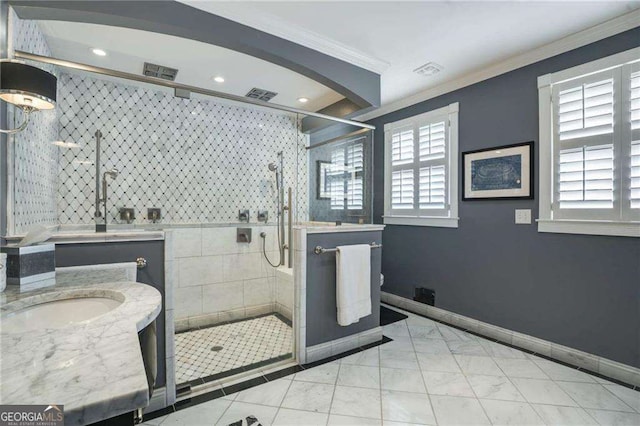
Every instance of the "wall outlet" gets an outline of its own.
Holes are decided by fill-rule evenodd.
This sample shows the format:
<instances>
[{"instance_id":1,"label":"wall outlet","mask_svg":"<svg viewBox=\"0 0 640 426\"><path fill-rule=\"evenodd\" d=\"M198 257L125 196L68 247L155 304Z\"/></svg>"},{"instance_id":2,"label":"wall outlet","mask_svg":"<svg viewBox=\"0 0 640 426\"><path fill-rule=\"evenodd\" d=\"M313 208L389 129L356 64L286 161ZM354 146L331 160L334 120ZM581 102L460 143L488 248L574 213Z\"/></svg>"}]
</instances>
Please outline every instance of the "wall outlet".
<instances>
[{"instance_id":1,"label":"wall outlet","mask_svg":"<svg viewBox=\"0 0 640 426\"><path fill-rule=\"evenodd\" d=\"M515 223L518 224L532 224L531 209L516 209L515 212Z\"/></svg>"}]
</instances>

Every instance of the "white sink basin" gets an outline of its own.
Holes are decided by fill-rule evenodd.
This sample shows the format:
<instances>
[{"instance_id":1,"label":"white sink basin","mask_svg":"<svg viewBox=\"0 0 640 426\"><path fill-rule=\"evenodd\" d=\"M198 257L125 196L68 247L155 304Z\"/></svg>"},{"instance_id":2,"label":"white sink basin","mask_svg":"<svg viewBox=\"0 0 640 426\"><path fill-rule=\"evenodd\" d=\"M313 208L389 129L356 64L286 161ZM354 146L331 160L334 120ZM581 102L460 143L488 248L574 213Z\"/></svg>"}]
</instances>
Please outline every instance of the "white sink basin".
<instances>
[{"instance_id":1,"label":"white sink basin","mask_svg":"<svg viewBox=\"0 0 640 426\"><path fill-rule=\"evenodd\" d=\"M89 322L111 311L121 305L122 301L104 297L83 297L77 298L64 299L33 305L2 316L0 320L0 327L14 333L44 329L58 329L69 325Z\"/></svg>"}]
</instances>

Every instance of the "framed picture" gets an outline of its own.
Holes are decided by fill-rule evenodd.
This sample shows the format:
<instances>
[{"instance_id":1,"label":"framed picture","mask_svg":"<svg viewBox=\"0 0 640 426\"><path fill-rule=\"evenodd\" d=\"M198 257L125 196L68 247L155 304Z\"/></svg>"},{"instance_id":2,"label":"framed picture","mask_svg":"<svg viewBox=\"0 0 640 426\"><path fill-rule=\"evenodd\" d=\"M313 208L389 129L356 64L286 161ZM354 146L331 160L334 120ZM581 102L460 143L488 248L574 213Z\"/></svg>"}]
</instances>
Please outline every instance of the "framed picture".
<instances>
[{"instance_id":1,"label":"framed picture","mask_svg":"<svg viewBox=\"0 0 640 426\"><path fill-rule=\"evenodd\" d=\"M462 153L463 169L463 200L510 199L533 199L533 142L527 142L518 144L502 146L486 149L466 152Z\"/></svg>"},{"instance_id":2,"label":"framed picture","mask_svg":"<svg viewBox=\"0 0 640 426\"><path fill-rule=\"evenodd\" d=\"M330 199L330 194L328 181L327 177L331 162L318 160L316 161L317 167L317 192L316 199Z\"/></svg>"}]
</instances>

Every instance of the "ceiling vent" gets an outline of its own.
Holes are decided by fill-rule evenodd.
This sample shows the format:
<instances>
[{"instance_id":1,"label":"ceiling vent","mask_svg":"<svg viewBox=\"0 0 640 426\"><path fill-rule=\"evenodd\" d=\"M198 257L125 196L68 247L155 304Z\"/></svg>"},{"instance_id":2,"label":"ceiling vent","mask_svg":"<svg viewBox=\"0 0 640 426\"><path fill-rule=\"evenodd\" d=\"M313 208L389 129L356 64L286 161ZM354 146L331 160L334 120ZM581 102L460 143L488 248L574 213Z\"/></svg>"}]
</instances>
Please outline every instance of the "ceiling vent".
<instances>
[{"instance_id":1,"label":"ceiling vent","mask_svg":"<svg viewBox=\"0 0 640 426\"><path fill-rule=\"evenodd\" d=\"M253 88L245 95L246 97L263 101L268 102L276 96L278 94L275 92L269 91L264 89L254 88Z\"/></svg>"},{"instance_id":2,"label":"ceiling vent","mask_svg":"<svg viewBox=\"0 0 640 426\"><path fill-rule=\"evenodd\" d=\"M432 62L429 62L413 70L416 73L422 76L431 76L436 74L442 70L443 68L442 66L436 63Z\"/></svg>"},{"instance_id":3,"label":"ceiling vent","mask_svg":"<svg viewBox=\"0 0 640 426\"><path fill-rule=\"evenodd\" d=\"M147 63L145 61L144 66L143 73L145 76L152 77L160 78L165 80L174 81L179 70L172 68L155 64Z\"/></svg>"}]
</instances>

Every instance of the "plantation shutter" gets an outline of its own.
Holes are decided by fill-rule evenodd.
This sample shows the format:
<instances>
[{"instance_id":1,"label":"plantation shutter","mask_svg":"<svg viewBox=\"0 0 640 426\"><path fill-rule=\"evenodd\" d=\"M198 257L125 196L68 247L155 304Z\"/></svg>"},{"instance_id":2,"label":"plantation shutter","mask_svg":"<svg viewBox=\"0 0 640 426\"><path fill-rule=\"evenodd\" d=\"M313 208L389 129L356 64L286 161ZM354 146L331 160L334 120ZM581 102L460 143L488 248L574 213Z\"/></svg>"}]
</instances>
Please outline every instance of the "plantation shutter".
<instances>
[{"instance_id":1,"label":"plantation shutter","mask_svg":"<svg viewBox=\"0 0 640 426\"><path fill-rule=\"evenodd\" d=\"M565 140L593 136L609 134L613 133L614 107L613 79L609 78L591 83L584 83L564 90L559 93L558 121L559 125L559 140Z\"/></svg>"},{"instance_id":2,"label":"plantation shutter","mask_svg":"<svg viewBox=\"0 0 640 426\"><path fill-rule=\"evenodd\" d=\"M448 147L448 116L437 116L427 120L417 120L409 125L393 129L390 134L391 146L390 207L391 212L396 215L419 217L448 216Z\"/></svg>"},{"instance_id":3,"label":"plantation shutter","mask_svg":"<svg viewBox=\"0 0 640 426\"><path fill-rule=\"evenodd\" d=\"M614 131L617 105L616 92L618 83L616 72L610 70L555 85L553 98L554 124L554 156L555 160L553 216L557 219L613 219L618 213L619 200L615 197L617 183L616 156L620 155L617 149Z\"/></svg>"},{"instance_id":4,"label":"plantation shutter","mask_svg":"<svg viewBox=\"0 0 640 426\"><path fill-rule=\"evenodd\" d=\"M363 176L364 152L363 143L361 142L347 146L347 161L346 165L349 175L346 182L347 186L346 190L347 200L347 209L352 210L362 210L364 205L363 192Z\"/></svg>"},{"instance_id":5,"label":"plantation shutter","mask_svg":"<svg viewBox=\"0 0 640 426\"><path fill-rule=\"evenodd\" d=\"M329 184L330 204L332 210L364 210L364 182L363 178L364 168L364 138L350 140L336 148L331 153L331 165L327 174L330 182Z\"/></svg>"},{"instance_id":6,"label":"plantation shutter","mask_svg":"<svg viewBox=\"0 0 640 426\"><path fill-rule=\"evenodd\" d=\"M395 165L409 164L413 162L414 152L413 129L406 129L406 130L393 133L392 140L392 165L397 166Z\"/></svg>"},{"instance_id":7,"label":"plantation shutter","mask_svg":"<svg viewBox=\"0 0 640 426\"><path fill-rule=\"evenodd\" d=\"M640 71L631 74L630 83L630 116L631 126L632 130L640 130Z\"/></svg>"},{"instance_id":8,"label":"plantation shutter","mask_svg":"<svg viewBox=\"0 0 640 426\"><path fill-rule=\"evenodd\" d=\"M426 161L445 157L445 145L446 141L445 134L446 126L444 121L420 127L419 131L419 147L420 161Z\"/></svg>"},{"instance_id":9,"label":"plantation shutter","mask_svg":"<svg viewBox=\"0 0 640 426\"><path fill-rule=\"evenodd\" d=\"M344 210L344 205L345 194L344 187L344 182L340 177L343 175L345 166L345 157L343 148L339 148L331 152L331 164L327 173L330 180L329 184L330 206L332 210Z\"/></svg>"},{"instance_id":10,"label":"plantation shutter","mask_svg":"<svg viewBox=\"0 0 640 426\"><path fill-rule=\"evenodd\" d=\"M445 209L445 166L441 164L440 166L424 167L420 169L419 194L419 209Z\"/></svg>"},{"instance_id":11,"label":"plantation shutter","mask_svg":"<svg viewBox=\"0 0 640 426\"><path fill-rule=\"evenodd\" d=\"M633 209L640 209L640 141L636 141L631 144L631 148L630 187L630 207Z\"/></svg>"},{"instance_id":12,"label":"plantation shutter","mask_svg":"<svg viewBox=\"0 0 640 426\"><path fill-rule=\"evenodd\" d=\"M408 214L412 214L415 207L414 198L415 193L414 158L415 149L414 144L414 128L412 126L394 130L392 134L392 158L391 165L393 170L392 174L391 191L391 208L394 210L401 210Z\"/></svg>"},{"instance_id":13,"label":"plantation shutter","mask_svg":"<svg viewBox=\"0 0 640 426\"><path fill-rule=\"evenodd\" d=\"M414 174L413 169L406 169L404 170L394 171L392 174L391 199L392 209L397 210L414 209Z\"/></svg>"},{"instance_id":14,"label":"plantation shutter","mask_svg":"<svg viewBox=\"0 0 640 426\"><path fill-rule=\"evenodd\" d=\"M559 165L559 204L561 209L576 209L585 208L589 209L608 208L613 208L614 186L614 154L612 145L602 145L604 146L585 147L561 150Z\"/></svg>"},{"instance_id":15,"label":"plantation shutter","mask_svg":"<svg viewBox=\"0 0 640 426\"><path fill-rule=\"evenodd\" d=\"M628 206L630 210L626 215L628 219L640 219L640 64L637 63L629 66L629 87L628 91L629 99L628 103L629 107L630 146L629 153L629 165L627 169L629 172L628 189L629 194L628 201Z\"/></svg>"}]
</instances>

